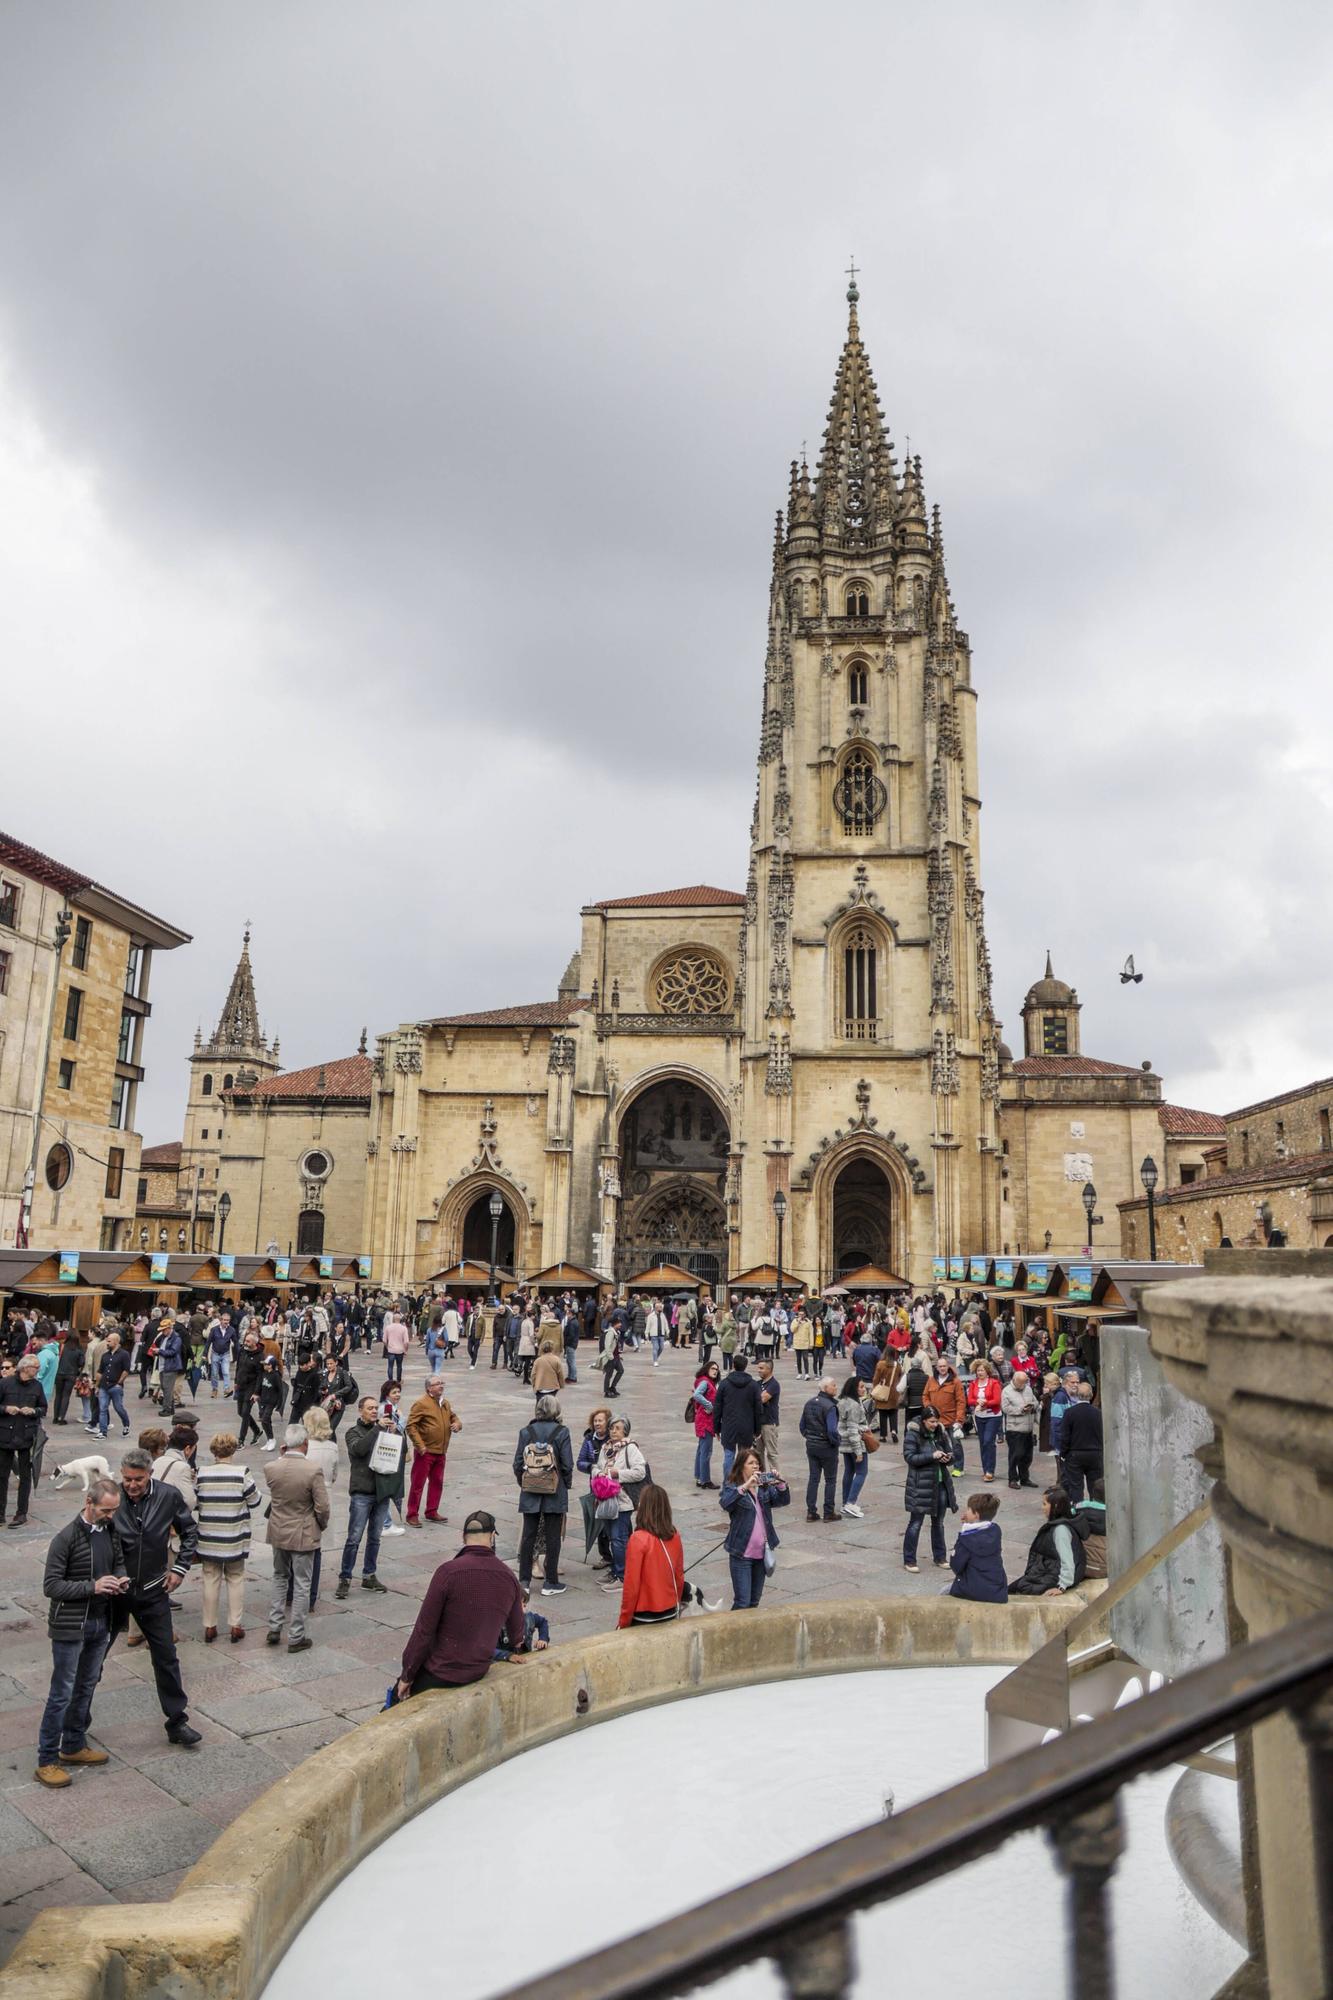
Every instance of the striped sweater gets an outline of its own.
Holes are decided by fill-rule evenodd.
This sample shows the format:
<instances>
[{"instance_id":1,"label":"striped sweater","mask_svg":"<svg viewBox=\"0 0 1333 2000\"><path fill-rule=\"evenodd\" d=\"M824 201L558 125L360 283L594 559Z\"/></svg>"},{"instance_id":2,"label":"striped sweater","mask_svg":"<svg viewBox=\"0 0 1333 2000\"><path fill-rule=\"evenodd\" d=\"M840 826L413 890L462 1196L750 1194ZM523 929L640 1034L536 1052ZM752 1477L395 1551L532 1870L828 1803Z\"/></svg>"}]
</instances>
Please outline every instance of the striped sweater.
<instances>
[{"instance_id":1,"label":"striped sweater","mask_svg":"<svg viewBox=\"0 0 1333 2000\"><path fill-rule=\"evenodd\" d=\"M199 1533L197 1555L199 1560L219 1562L246 1558L250 1542L250 1513L260 1505L260 1494L249 1469L232 1461L222 1461L198 1468L196 1476L197 1492L196 1515Z\"/></svg>"}]
</instances>

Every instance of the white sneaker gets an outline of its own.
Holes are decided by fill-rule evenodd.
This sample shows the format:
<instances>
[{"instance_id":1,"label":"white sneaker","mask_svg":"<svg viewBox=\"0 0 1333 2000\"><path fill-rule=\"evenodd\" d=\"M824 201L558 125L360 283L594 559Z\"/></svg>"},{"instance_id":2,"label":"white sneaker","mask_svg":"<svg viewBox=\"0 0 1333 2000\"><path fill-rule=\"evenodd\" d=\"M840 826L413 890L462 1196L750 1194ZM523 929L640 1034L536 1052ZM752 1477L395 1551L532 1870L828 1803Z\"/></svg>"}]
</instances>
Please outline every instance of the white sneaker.
<instances>
[{"instance_id":1,"label":"white sneaker","mask_svg":"<svg viewBox=\"0 0 1333 2000\"><path fill-rule=\"evenodd\" d=\"M382 1536L393 1536L405 1534L405 1527L397 1525L388 1525L382 1531Z\"/></svg>"},{"instance_id":2,"label":"white sneaker","mask_svg":"<svg viewBox=\"0 0 1333 2000\"><path fill-rule=\"evenodd\" d=\"M860 1519L864 1518L862 1509L857 1505L853 1503L843 1503L842 1512L846 1515L850 1515L856 1519Z\"/></svg>"},{"instance_id":3,"label":"white sneaker","mask_svg":"<svg viewBox=\"0 0 1333 2000\"><path fill-rule=\"evenodd\" d=\"M276 1440L270 1439L265 1442L262 1448L265 1453L277 1450Z\"/></svg>"}]
</instances>

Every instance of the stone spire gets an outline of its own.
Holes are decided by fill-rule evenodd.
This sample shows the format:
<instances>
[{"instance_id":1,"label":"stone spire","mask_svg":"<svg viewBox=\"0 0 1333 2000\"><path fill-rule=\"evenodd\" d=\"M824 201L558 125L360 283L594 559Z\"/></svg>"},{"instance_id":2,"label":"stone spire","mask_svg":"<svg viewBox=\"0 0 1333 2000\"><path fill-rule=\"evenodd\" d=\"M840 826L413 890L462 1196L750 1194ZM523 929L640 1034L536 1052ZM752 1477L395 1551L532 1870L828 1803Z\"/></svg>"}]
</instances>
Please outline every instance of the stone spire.
<instances>
[{"instance_id":1,"label":"stone spire","mask_svg":"<svg viewBox=\"0 0 1333 2000\"><path fill-rule=\"evenodd\" d=\"M815 481L814 510L826 539L851 546L865 546L877 539L877 532L892 516L896 490L892 449L869 363L860 337L857 310L859 294L853 271L847 294L849 312L847 336L839 360Z\"/></svg>"},{"instance_id":2,"label":"stone spire","mask_svg":"<svg viewBox=\"0 0 1333 2000\"><path fill-rule=\"evenodd\" d=\"M267 1043L260 1026L249 949L251 932L248 923L244 932L241 952L216 1029L208 1046L210 1053L268 1053Z\"/></svg>"}]
</instances>

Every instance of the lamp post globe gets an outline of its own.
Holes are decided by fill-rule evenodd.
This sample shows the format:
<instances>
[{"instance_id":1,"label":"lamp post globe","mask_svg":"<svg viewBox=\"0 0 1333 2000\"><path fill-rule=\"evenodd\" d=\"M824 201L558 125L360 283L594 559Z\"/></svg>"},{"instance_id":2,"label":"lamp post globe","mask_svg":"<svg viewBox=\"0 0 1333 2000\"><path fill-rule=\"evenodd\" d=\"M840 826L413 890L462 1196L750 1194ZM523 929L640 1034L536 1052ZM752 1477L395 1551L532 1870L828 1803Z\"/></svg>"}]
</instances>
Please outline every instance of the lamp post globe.
<instances>
[{"instance_id":1,"label":"lamp post globe","mask_svg":"<svg viewBox=\"0 0 1333 2000\"><path fill-rule=\"evenodd\" d=\"M1094 1225L1097 1219L1095 1215L1097 1192L1092 1182L1088 1181L1084 1185L1082 1192L1082 1200L1087 1220L1087 1241L1089 1258L1092 1254Z\"/></svg>"},{"instance_id":2,"label":"lamp post globe","mask_svg":"<svg viewBox=\"0 0 1333 2000\"><path fill-rule=\"evenodd\" d=\"M1155 1191L1159 1177L1157 1164L1152 1156L1146 1156L1141 1164L1140 1178L1147 1197L1149 1236L1150 1260L1156 1262Z\"/></svg>"},{"instance_id":3,"label":"lamp post globe","mask_svg":"<svg viewBox=\"0 0 1333 2000\"><path fill-rule=\"evenodd\" d=\"M219 1196L217 1202L217 1213L219 1222L218 1253L222 1253L225 1240L225 1229L232 1205L230 1194L224 1190Z\"/></svg>"}]
</instances>

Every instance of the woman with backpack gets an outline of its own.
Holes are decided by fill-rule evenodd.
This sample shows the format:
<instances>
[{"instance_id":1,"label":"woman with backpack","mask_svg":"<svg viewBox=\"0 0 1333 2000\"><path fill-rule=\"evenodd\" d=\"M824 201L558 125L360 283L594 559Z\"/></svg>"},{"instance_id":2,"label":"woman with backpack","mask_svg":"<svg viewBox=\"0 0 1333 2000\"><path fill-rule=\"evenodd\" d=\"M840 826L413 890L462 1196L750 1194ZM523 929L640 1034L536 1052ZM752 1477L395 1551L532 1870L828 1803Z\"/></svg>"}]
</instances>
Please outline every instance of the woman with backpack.
<instances>
[{"instance_id":1,"label":"woman with backpack","mask_svg":"<svg viewBox=\"0 0 1333 2000\"><path fill-rule=\"evenodd\" d=\"M1072 1503L1062 1487L1052 1486L1043 1492L1044 1523L1032 1541L1023 1575L1009 1584L1010 1594L1061 1595L1083 1580L1086 1574L1086 1556L1083 1544L1090 1525L1074 1517Z\"/></svg>"},{"instance_id":2,"label":"woman with backpack","mask_svg":"<svg viewBox=\"0 0 1333 2000\"><path fill-rule=\"evenodd\" d=\"M520 1430L513 1462L514 1474L519 1487L522 1528L519 1556L519 1583L525 1592L531 1589L533 1564L539 1533L544 1541L544 1596L559 1596L566 1588L559 1578L559 1556L574 1468L572 1441L555 1396L539 1396L533 1420Z\"/></svg>"},{"instance_id":3,"label":"woman with backpack","mask_svg":"<svg viewBox=\"0 0 1333 2000\"><path fill-rule=\"evenodd\" d=\"M711 1481L711 1456L716 1427L714 1408L720 1384L721 1371L718 1361L710 1361L696 1376L686 1414L692 1420L696 1439L694 1474L696 1487L700 1490L715 1490L715 1483Z\"/></svg>"},{"instance_id":4,"label":"woman with backpack","mask_svg":"<svg viewBox=\"0 0 1333 2000\"><path fill-rule=\"evenodd\" d=\"M663 1488L648 1484L640 1496L636 1525L627 1545L618 1628L676 1620L685 1587L683 1553L680 1535L675 1529L669 1499Z\"/></svg>"}]
</instances>

